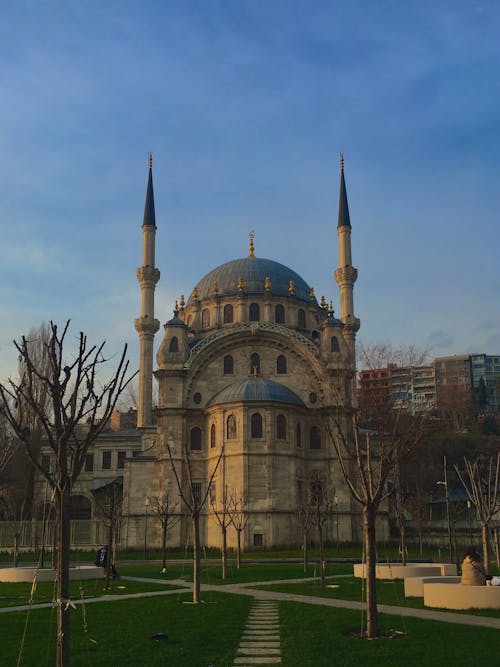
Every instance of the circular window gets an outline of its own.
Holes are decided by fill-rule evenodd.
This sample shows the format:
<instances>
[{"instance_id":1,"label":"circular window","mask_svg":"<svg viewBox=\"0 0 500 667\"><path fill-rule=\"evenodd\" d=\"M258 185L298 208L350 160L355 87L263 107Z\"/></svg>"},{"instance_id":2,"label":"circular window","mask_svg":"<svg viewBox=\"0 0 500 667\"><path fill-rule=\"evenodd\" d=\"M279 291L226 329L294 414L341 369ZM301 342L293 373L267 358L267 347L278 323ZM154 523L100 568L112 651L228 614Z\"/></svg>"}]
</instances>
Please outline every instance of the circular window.
<instances>
[{"instance_id":1,"label":"circular window","mask_svg":"<svg viewBox=\"0 0 500 667\"><path fill-rule=\"evenodd\" d=\"M200 393L198 392L196 392L193 397L193 400L195 404L200 404L202 399L202 397Z\"/></svg>"},{"instance_id":2,"label":"circular window","mask_svg":"<svg viewBox=\"0 0 500 667\"><path fill-rule=\"evenodd\" d=\"M315 392L311 392L309 396L309 399L311 403L316 403L317 401L317 395Z\"/></svg>"}]
</instances>

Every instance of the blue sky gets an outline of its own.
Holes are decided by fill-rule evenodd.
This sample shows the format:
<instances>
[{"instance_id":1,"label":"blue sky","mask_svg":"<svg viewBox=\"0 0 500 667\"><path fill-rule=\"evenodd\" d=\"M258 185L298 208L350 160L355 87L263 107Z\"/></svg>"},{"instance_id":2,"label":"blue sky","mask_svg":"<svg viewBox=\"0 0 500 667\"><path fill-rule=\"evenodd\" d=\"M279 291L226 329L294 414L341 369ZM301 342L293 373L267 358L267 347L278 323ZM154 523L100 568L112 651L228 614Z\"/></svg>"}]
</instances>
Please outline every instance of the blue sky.
<instances>
[{"instance_id":1,"label":"blue sky","mask_svg":"<svg viewBox=\"0 0 500 667\"><path fill-rule=\"evenodd\" d=\"M162 274L156 301L158 319L166 322L181 291L187 295L204 274L222 262L247 255L248 231L255 229L256 254L288 264L321 294L339 304L333 272L337 265L336 220L338 206L339 152L344 151L352 226L353 261L360 273L355 288L355 309L363 324L358 337L364 342L387 341L431 347L431 356L469 352L500 353L499 187L500 145L500 2L285 1L35 1L2 2L0 28L0 317L0 378L16 371L12 340L44 320L71 321L74 334L84 329L94 341L107 340L110 353L129 341L133 365L137 363L137 343L132 321L139 313L139 288L134 274L141 258L141 227L147 176L147 151L153 151L157 226L157 265Z\"/></svg>"}]
</instances>

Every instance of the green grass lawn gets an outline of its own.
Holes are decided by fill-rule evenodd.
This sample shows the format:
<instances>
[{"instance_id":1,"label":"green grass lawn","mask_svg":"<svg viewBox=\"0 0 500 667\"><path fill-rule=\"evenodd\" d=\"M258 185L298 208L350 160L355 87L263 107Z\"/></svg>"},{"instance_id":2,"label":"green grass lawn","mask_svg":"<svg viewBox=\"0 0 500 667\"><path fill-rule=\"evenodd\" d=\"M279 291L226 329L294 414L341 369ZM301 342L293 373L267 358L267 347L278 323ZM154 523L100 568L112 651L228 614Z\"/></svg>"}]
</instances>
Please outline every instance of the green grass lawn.
<instances>
[{"instance_id":1,"label":"green grass lawn","mask_svg":"<svg viewBox=\"0 0 500 667\"><path fill-rule=\"evenodd\" d=\"M213 592L204 594L205 603L200 605L183 604L191 598L188 594L86 605L87 634L83 626L83 611L80 606L72 612L71 667L106 667L117 664L121 667L155 667L163 664L178 667L231 667L252 602L250 598ZM423 665L464 667L479 664L498 665L498 630L381 615L382 631L393 629L407 633L403 639L378 639L369 641L346 635L349 631L360 631L361 612L284 602L279 604L282 664L287 667L369 667L373 665L419 667ZM54 664L55 618L53 610L32 610L30 615L21 665L28 667L41 667ZM1 664L16 665L27 613L13 612L0 616L0 633L3 639ZM168 639L156 642L150 638L160 632L168 633Z\"/></svg>"},{"instance_id":2,"label":"green grass lawn","mask_svg":"<svg viewBox=\"0 0 500 667\"><path fill-rule=\"evenodd\" d=\"M99 597L111 594L126 594L149 591L175 589L173 585L119 580L113 581L109 590L104 589L104 579L96 580L74 581L70 583L70 594L72 599L80 599L81 595L85 598ZM0 607L27 605L30 597L31 583L0 583ZM54 584L49 582L41 582L37 584L33 604L51 602L55 596Z\"/></svg>"},{"instance_id":3,"label":"green grass lawn","mask_svg":"<svg viewBox=\"0 0 500 667\"><path fill-rule=\"evenodd\" d=\"M223 581L221 567L219 563L207 565L202 561L201 572L202 583L217 585L224 584L245 583L257 581L270 581L280 579L289 579L311 577L318 575L318 568L312 564L308 567L308 572L304 573L302 563L243 563L239 571L234 564L229 564L227 570L227 577ZM192 563L187 564L169 564L166 573L162 574L160 566L142 565L134 565L120 566L119 570L122 575L150 577L164 580L181 578L187 581L192 581ZM326 569L327 575L334 574L352 574L352 565L341 563L328 564Z\"/></svg>"},{"instance_id":4,"label":"green grass lawn","mask_svg":"<svg viewBox=\"0 0 500 667\"><path fill-rule=\"evenodd\" d=\"M121 601L110 603L89 604L86 608L88 635L84 632L82 607L72 611L71 632L71 667L109 667L114 664L123 667L151 667L169 665L176 667L206 667L211 664L221 667L232 663L252 601L248 597L213 594L204 595L206 603L199 605L183 604L190 599L189 595ZM30 614L23 659L20 665L38 667L54 664L55 630L55 614L50 610L35 610ZM0 616L1 634L3 638L1 665L16 665L27 613L13 612ZM152 635L163 632L168 633L168 639L157 642L151 639Z\"/></svg>"},{"instance_id":5,"label":"green grass lawn","mask_svg":"<svg viewBox=\"0 0 500 667\"><path fill-rule=\"evenodd\" d=\"M361 620L360 612L317 607L295 603L280 603L282 664L291 667L368 667L372 666L397 667L420 667L424 665L435 667L470 667L474 665L497 665L500 645L497 630L393 616L381 615L381 628L383 632L393 629L406 633L405 638L367 640L346 636L349 631L359 632Z\"/></svg>"}]
</instances>

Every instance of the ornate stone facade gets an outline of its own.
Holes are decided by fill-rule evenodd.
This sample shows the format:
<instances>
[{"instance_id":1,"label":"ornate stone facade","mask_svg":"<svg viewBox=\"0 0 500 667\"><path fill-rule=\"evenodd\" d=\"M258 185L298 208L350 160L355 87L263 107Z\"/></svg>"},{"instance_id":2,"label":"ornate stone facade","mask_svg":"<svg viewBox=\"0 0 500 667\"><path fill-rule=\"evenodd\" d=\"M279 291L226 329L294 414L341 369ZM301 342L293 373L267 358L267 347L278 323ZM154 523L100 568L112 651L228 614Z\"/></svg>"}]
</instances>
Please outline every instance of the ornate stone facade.
<instances>
[{"instance_id":1,"label":"ornate stone facade","mask_svg":"<svg viewBox=\"0 0 500 667\"><path fill-rule=\"evenodd\" d=\"M358 538L352 518L353 508L330 443L324 415L330 409L340 409L347 420L355 406L355 335L360 323L353 312L353 286L358 272L351 264L350 223L342 164L338 233L340 266L334 274L340 288L341 319L337 319L323 298L319 305L312 289L297 273L282 264L255 256L253 232L247 258L230 261L209 272L194 288L186 304L183 295L164 329L164 336L157 354L159 397L156 428L144 428L144 437L154 446L143 446L143 455L126 463L124 483L127 544L141 544L146 498L161 497L166 490L172 499L179 495L172 463L186 492L190 483L201 497L210 496L202 512L201 543L218 547L221 533L211 508L222 509L224 495L244 496L249 511L244 536L244 548L296 545L300 536L296 511L313 478L319 477L335 497L337 510L327 526L327 539L346 541ZM170 543L182 546L190 541L191 523L184 517L170 533ZM229 530L229 544L234 543L236 532ZM154 250L149 262L154 266Z\"/></svg>"}]
</instances>

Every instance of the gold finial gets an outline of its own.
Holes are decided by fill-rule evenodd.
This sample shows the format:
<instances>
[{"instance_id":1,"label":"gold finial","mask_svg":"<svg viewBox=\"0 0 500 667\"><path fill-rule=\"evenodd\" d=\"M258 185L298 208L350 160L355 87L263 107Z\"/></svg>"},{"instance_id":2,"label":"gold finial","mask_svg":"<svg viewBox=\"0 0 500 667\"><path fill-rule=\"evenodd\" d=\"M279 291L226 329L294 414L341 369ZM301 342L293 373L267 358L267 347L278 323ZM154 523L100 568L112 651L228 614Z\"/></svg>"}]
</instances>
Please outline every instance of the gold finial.
<instances>
[{"instance_id":1,"label":"gold finial","mask_svg":"<svg viewBox=\"0 0 500 667\"><path fill-rule=\"evenodd\" d=\"M215 296L218 294L219 290L218 283L217 279L214 283L212 291L212 292Z\"/></svg>"},{"instance_id":2,"label":"gold finial","mask_svg":"<svg viewBox=\"0 0 500 667\"><path fill-rule=\"evenodd\" d=\"M295 288L294 281L290 279L288 291L290 295L294 295L295 293Z\"/></svg>"},{"instance_id":3,"label":"gold finial","mask_svg":"<svg viewBox=\"0 0 500 667\"><path fill-rule=\"evenodd\" d=\"M267 276L265 279L264 288L265 292L270 292L271 290L271 281L269 277Z\"/></svg>"},{"instance_id":4,"label":"gold finial","mask_svg":"<svg viewBox=\"0 0 500 667\"><path fill-rule=\"evenodd\" d=\"M179 311L179 305L177 299L175 302L174 310L174 314L177 315Z\"/></svg>"},{"instance_id":5,"label":"gold finial","mask_svg":"<svg viewBox=\"0 0 500 667\"><path fill-rule=\"evenodd\" d=\"M334 312L333 306L333 302L331 300L329 303L328 315L331 316L333 316Z\"/></svg>"},{"instance_id":6,"label":"gold finial","mask_svg":"<svg viewBox=\"0 0 500 667\"><path fill-rule=\"evenodd\" d=\"M151 152L149 152L148 155L148 161L149 169L152 169L153 161L153 157Z\"/></svg>"},{"instance_id":7,"label":"gold finial","mask_svg":"<svg viewBox=\"0 0 500 667\"><path fill-rule=\"evenodd\" d=\"M185 301L184 294L181 294L180 297L180 305L181 309L184 309L185 305Z\"/></svg>"},{"instance_id":8,"label":"gold finial","mask_svg":"<svg viewBox=\"0 0 500 667\"><path fill-rule=\"evenodd\" d=\"M198 300L198 290L197 286L196 286L193 291L192 296L194 300Z\"/></svg>"},{"instance_id":9,"label":"gold finial","mask_svg":"<svg viewBox=\"0 0 500 667\"><path fill-rule=\"evenodd\" d=\"M244 288L244 282L242 277L239 277L237 284L237 288L239 292L243 292Z\"/></svg>"},{"instance_id":10,"label":"gold finial","mask_svg":"<svg viewBox=\"0 0 500 667\"><path fill-rule=\"evenodd\" d=\"M312 286L310 289L309 296L310 300L314 300L315 298L314 288Z\"/></svg>"},{"instance_id":11,"label":"gold finial","mask_svg":"<svg viewBox=\"0 0 500 667\"><path fill-rule=\"evenodd\" d=\"M322 295L320 304L321 308L326 308L327 304L326 305L326 300L324 295Z\"/></svg>"},{"instance_id":12,"label":"gold finial","mask_svg":"<svg viewBox=\"0 0 500 667\"><path fill-rule=\"evenodd\" d=\"M344 156L342 152L340 154L340 166L341 170L344 170Z\"/></svg>"},{"instance_id":13,"label":"gold finial","mask_svg":"<svg viewBox=\"0 0 500 667\"><path fill-rule=\"evenodd\" d=\"M257 366L254 366L253 369L253 377L256 378L257 376Z\"/></svg>"},{"instance_id":14,"label":"gold finial","mask_svg":"<svg viewBox=\"0 0 500 667\"><path fill-rule=\"evenodd\" d=\"M255 257L254 250L254 243L255 233L253 229L249 234L249 257Z\"/></svg>"}]
</instances>

